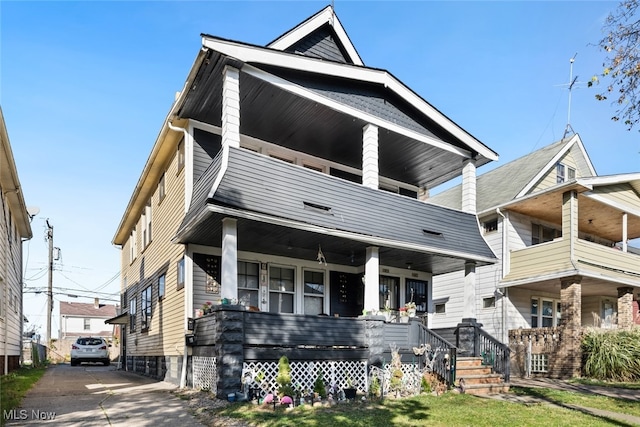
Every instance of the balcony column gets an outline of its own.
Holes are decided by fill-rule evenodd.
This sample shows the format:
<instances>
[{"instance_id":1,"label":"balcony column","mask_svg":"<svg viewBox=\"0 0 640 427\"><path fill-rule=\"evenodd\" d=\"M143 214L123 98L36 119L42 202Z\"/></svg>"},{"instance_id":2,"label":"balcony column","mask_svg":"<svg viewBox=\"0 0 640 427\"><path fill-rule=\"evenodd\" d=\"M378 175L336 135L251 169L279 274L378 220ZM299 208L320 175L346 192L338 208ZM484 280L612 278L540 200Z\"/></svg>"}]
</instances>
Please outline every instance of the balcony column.
<instances>
[{"instance_id":1,"label":"balcony column","mask_svg":"<svg viewBox=\"0 0 640 427\"><path fill-rule=\"evenodd\" d=\"M557 356L562 362L561 370L560 374L564 377L578 377L581 373L581 331L582 327L581 320L581 282L582 276L573 276L567 278L561 279L561 323L560 327L562 335L564 336L559 353Z\"/></svg>"},{"instance_id":2,"label":"balcony column","mask_svg":"<svg viewBox=\"0 0 640 427\"><path fill-rule=\"evenodd\" d=\"M367 247L366 250L365 278L364 301L364 309L367 311L377 310L380 308L379 295L379 247Z\"/></svg>"},{"instance_id":3,"label":"balcony column","mask_svg":"<svg viewBox=\"0 0 640 427\"><path fill-rule=\"evenodd\" d=\"M573 261L574 259L574 243L578 237L578 196L576 191L574 190L563 193L562 200L562 235L563 239L570 239L570 256Z\"/></svg>"},{"instance_id":4,"label":"balcony column","mask_svg":"<svg viewBox=\"0 0 640 427\"><path fill-rule=\"evenodd\" d=\"M462 179L462 199L461 203L462 211L476 214L476 159L466 159L463 164Z\"/></svg>"},{"instance_id":5,"label":"balcony column","mask_svg":"<svg viewBox=\"0 0 640 427\"><path fill-rule=\"evenodd\" d=\"M622 251L627 253L628 249L628 216L626 212L625 211L622 215Z\"/></svg>"},{"instance_id":6,"label":"balcony column","mask_svg":"<svg viewBox=\"0 0 640 427\"><path fill-rule=\"evenodd\" d=\"M465 262L464 285L464 295L463 318L468 319L476 319L476 262Z\"/></svg>"},{"instance_id":7,"label":"balcony column","mask_svg":"<svg viewBox=\"0 0 640 427\"><path fill-rule=\"evenodd\" d=\"M633 287L621 287L617 288L618 294L617 308L618 328L623 329L629 329L633 326L634 322L633 311Z\"/></svg>"},{"instance_id":8,"label":"balcony column","mask_svg":"<svg viewBox=\"0 0 640 427\"><path fill-rule=\"evenodd\" d=\"M362 180L362 185L369 188L378 189L379 187L379 155L378 132L378 127L371 124L366 124L363 129L363 137Z\"/></svg>"},{"instance_id":9,"label":"balcony column","mask_svg":"<svg viewBox=\"0 0 640 427\"><path fill-rule=\"evenodd\" d=\"M222 105L222 146L225 150L229 147L240 147L240 103L239 70L228 65L224 67L223 74Z\"/></svg>"},{"instance_id":10,"label":"balcony column","mask_svg":"<svg viewBox=\"0 0 640 427\"><path fill-rule=\"evenodd\" d=\"M224 218L222 221L222 237L221 282L221 298L226 298L230 300L237 299L238 292L237 279L237 220L232 218Z\"/></svg>"}]
</instances>

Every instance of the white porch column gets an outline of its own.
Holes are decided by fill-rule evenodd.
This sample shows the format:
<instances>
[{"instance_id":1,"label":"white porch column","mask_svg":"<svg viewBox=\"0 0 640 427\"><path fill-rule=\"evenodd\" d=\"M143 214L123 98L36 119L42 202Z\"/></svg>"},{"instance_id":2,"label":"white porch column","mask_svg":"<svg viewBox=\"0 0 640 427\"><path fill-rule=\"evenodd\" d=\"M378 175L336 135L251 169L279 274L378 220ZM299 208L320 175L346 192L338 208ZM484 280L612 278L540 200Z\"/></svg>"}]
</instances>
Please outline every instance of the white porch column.
<instances>
[{"instance_id":1,"label":"white porch column","mask_svg":"<svg viewBox=\"0 0 640 427\"><path fill-rule=\"evenodd\" d=\"M472 213L476 213L476 159L466 159L463 164L462 187L462 211Z\"/></svg>"},{"instance_id":2,"label":"white porch column","mask_svg":"<svg viewBox=\"0 0 640 427\"><path fill-rule=\"evenodd\" d=\"M237 299L238 292L237 279L237 219L225 218L222 221L222 245L221 288L221 298Z\"/></svg>"},{"instance_id":3,"label":"white porch column","mask_svg":"<svg viewBox=\"0 0 640 427\"><path fill-rule=\"evenodd\" d=\"M625 211L622 215L622 251L627 253L628 249L628 216L626 212Z\"/></svg>"},{"instance_id":4,"label":"white porch column","mask_svg":"<svg viewBox=\"0 0 640 427\"><path fill-rule=\"evenodd\" d=\"M365 278L364 303L364 309L368 311L380 309L379 298L379 247L367 247L366 251Z\"/></svg>"},{"instance_id":5,"label":"white porch column","mask_svg":"<svg viewBox=\"0 0 640 427\"><path fill-rule=\"evenodd\" d=\"M239 70L230 66L225 66L223 71L222 110L222 148L233 147L240 147L240 103Z\"/></svg>"},{"instance_id":6,"label":"white porch column","mask_svg":"<svg viewBox=\"0 0 640 427\"><path fill-rule=\"evenodd\" d=\"M463 319L476 319L476 266L475 262L465 262L464 289Z\"/></svg>"},{"instance_id":7,"label":"white porch column","mask_svg":"<svg viewBox=\"0 0 640 427\"><path fill-rule=\"evenodd\" d=\"M378 140L378 127L368 123L363 129L363 148L362 171L363 175L362 180L362 184L366 187L377 189L379 188L379 163Z\"/></svg>"}]
</instances>

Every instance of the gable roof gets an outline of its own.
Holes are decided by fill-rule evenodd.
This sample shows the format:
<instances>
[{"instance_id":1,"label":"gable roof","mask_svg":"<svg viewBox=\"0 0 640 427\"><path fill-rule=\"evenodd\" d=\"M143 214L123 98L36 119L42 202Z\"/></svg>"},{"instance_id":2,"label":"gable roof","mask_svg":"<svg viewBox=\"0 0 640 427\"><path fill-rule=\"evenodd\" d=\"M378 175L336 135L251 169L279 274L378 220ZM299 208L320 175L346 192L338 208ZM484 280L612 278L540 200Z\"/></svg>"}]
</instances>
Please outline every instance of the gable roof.
<instances>
[{"instance_id":1,"label":"gable roof","mask_svg":"<svg viewBox=\"0 0 640 427\"><path fill-rule=\"evenodd\" d=\"M357 65L364 65L364 64L331 6L328 6L266 45L266 47L287 52L298 53L303 55Z\"/></svg>"},{"instance_id":2,"label":"gable roof","mask_svg":"<svg viewBox=\"0 0 640 427\"><path fill-rule=\"evenodd\" d=\"M240 98L242 115L241 133L268 141L276 141L285 148L301 151L300 145L305 143L309 153L337 162L337 158L358 159L359 165L347 161L346 166L359 168L361 164L361 145L343 143L346 141L361 141L363 127L370 123L379 127L380 171L390 171L388 178L418 186L432 187L461 174L463 159L475 157L479 166L498 159L497 154L406 86L388 71L364 66L331 8L327 7L266 46L259 46L202 34L202 45L183 87L164 122L113 239L115 245L124 244L157 183L164 163L168 162L181 135L170 124L186 125L188 120L198 121L215 126L221 126L222 71L227 64L240 70L243 94ZM330 38L336 44L332 54L321 52L318 43L301 48L314 33L317 40ZM332 91L309 85L307 81L293 79L305 75L316 80L331 80L335 83ZM359 93L339 91L356 87L365 90ZM342 62L334 56L338 50L345 55ZM430 167L421 167L428 161Z\"/></svg>"},{"instance_id":3,"label":"gable roof","mask_svg":"<svg viewBox=\"0 0 640 427\"><path fill-rule=\"evenodd\" d=\"M517 198L525 196L547 172L554 168L559 159L571 149L577 149L582 153L585 160L585 166L591 174L595 176L595 170L578 135L576 134L571 137L560 140L478 176L476 182L476 196L477 204L476 209L478 213L485 212ZM460 184L433 196L429 198L429 202L456 209L461 209L462 199L462 185Z\"/></svg>"},{"instance_id":4,"label":"gable roof","mask_svg":"<svg viewBox=\"0 0 640 427\"><path fill-rule=\"evenodd\" d=\"M12 217L14 220L20 237L27 239L32 238L32 232L29 215L26 207L15 163L2 110L0 107L0 187L7 201Z\"/></svg>"},{"instance_id":5,"label":"gable roof","mask_svg":"<svg viewBox=\"0 0 640 427\"><path fill-rule=\"evenodd\" d=\"M91 303L81 303L60 301L60 316L67 316L89 317L96 318L110 318L115 316L117 311L116 305L103 304L99 304L97 308Z\"/></svg>"}]
</instances>

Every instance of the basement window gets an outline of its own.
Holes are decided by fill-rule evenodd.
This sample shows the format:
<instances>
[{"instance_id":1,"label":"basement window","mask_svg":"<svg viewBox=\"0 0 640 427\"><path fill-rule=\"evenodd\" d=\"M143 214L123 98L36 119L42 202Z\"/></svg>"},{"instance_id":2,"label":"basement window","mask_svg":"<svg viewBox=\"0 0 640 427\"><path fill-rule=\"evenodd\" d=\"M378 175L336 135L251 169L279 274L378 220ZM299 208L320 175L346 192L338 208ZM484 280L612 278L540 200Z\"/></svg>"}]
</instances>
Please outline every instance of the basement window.
<instances>
[{"instance_id":1,"label":"basement window","mask_svg":"<svg viewBox=\"0 0 640 427\"><path fill-rule=\"evenodd\" d=\"M333 215L331 207L329 207L309 202L303 201L305 211L306 210L312 210L321 213L326 214Z\"/></svg>"},{"instance_id":2,"label":"basement window","mask_svg":"<svg viewBox=\"0 0 640 427\"><path fill-rule=\"evenodd\" d=\"M491 296L493 297L489 297L483 298L483 308L487 309L488 308L494 308L495 306L495 297Z\"/></svg>"}]
</instances>

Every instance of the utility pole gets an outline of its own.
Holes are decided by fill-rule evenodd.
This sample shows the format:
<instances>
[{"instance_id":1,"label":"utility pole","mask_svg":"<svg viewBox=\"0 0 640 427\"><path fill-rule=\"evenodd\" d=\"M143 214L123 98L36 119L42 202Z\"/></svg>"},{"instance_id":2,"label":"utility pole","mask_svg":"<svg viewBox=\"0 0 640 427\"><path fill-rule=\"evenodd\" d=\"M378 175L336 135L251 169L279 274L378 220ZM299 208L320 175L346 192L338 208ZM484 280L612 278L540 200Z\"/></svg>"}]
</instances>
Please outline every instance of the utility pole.
<instances>
[{"instance_id":1,"label":"utility pole","mask_svg":"<svg viewBox=\"0 0 640 427\"><path fill-rule=\"evenodd\" d=\"M48 270L47 314L47 346L49 350L51 346L51 329L53 305L53 226L51 226L48 219L46 220L47 228L48 252L48 259L49 263Z\"/></svg>"}]
</instances>

